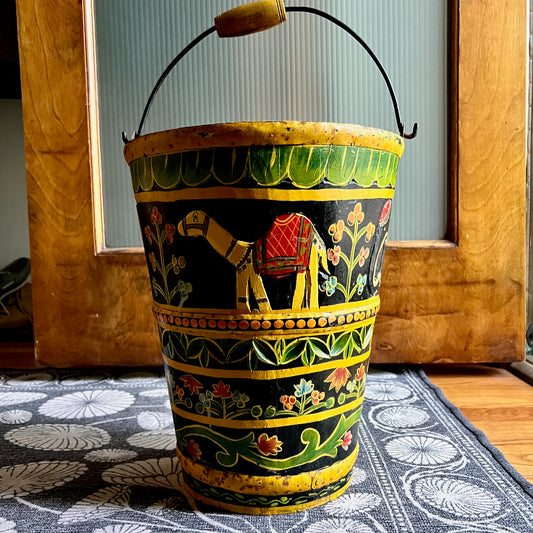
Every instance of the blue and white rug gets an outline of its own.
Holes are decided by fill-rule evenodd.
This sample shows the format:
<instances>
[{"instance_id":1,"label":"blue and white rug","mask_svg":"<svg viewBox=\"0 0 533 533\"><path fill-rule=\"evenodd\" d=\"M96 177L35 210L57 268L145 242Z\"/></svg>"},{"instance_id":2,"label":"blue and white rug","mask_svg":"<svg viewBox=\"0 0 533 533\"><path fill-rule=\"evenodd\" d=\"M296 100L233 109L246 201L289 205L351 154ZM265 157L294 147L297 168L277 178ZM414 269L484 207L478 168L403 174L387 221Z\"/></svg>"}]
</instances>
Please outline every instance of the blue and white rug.
<instances>
[{"instance_id":1,"label":"blue and white rug","mask_svg":"<svg viewBox=\"0 0 533 533\"><path fill-rule=\"evenodd\" d=\"M409 368L373 369L369 373L360 433L361 449L350 488L337 499L315 509L295 514L263 517L227 514L195 504L183 487L179 466L175 457L175 441L167 390L162 372L156 370L78 370L0 371L0 533L76 532L81 533L231 532L236 533L370 533L375 532L524 533L533 531L533 489L439 391L428 380L421 370Z\"/></svg>"}]
</instances>

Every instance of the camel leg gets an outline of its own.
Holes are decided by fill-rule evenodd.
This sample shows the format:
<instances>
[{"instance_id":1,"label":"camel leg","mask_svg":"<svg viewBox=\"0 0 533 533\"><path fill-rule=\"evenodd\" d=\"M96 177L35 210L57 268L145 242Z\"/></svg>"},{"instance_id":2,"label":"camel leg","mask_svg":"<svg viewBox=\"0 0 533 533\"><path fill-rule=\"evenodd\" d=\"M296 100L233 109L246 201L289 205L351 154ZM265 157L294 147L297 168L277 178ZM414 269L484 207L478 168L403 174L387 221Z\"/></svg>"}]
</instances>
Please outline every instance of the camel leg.
<instances>
[{"instance_id":1,"label":"camel leg","mask_svg":"<svg viewBox=\"0 0 533 533\"><path fill-rule=\"evenodd\" d=\"M237 311L242 312L250 312L249 297L248 285L249 277L249 273L247 269L236 273L236 307Z\"/></svg>"},{"instance_id":2,"label":"camel leg","mask_svg":"<svg viewBox=\"0 0 533 533\"><path fill-rule=\"evenodd\" d=\"M309 269L307 273L308 277L307 279L308 287L308 304L310 309L319 309L318 296L318 275L319 271L318 262L319 262L318 253L315 246L313 246L310 256Z\"/></svg>"},{"instance_id":3,"label":"camel leg","mask_svg":"<svg viewBox=\"0 0 533 533\"><path fill-rule=\"evenodd\" d=\"M265 290L263 282L260 275L255 272L250 274L250 282L251 288L258 305L260 312L267 312L271 311L271 307Z\"/></svg>"},{"instance_id":4,"label":"camel leg","mask_svg":"<svg viewBox=\"0 0 533 533\"><path fill-rule=\"evenodd\" d=\"M302 309L305 297L306 287L306 271L296 273L296 285L295 290L293 295L292 306L292 310L298 310Z\"/></svg>"}]
</instances>

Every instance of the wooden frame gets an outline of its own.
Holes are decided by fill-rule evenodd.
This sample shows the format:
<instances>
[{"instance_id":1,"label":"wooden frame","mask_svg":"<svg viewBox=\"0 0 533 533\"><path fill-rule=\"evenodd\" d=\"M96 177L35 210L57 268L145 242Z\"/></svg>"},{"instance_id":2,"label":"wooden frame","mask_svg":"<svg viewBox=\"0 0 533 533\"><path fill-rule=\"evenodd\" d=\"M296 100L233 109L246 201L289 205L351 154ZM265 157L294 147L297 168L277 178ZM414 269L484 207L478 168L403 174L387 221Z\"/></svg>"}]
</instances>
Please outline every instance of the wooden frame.
<instances>
[{"instance_id":1,"label":"wooden frame","mask_svg":"<svg viewBox=\"0 0 533 533\"><path fill-rule=\"evenodd\" d=\"M447 241L397 243L390 246L386 255L381 307L373 345L372 362L395 362L512 361L524 358L526 257L526 124L527 0L458 0L452 16L452 57L456 57L451 94L456 95L450 114L451 139L452 213ZM36 355L39 364L61 366L160 364L160 358L144 259L137 251L101 252L93 209L99 193L92 180L90 138L87 104L89 100L87 38L84 5L76 0L24 2L17 0L22 86L35 317Z\"/></svg>"}]
</instances>

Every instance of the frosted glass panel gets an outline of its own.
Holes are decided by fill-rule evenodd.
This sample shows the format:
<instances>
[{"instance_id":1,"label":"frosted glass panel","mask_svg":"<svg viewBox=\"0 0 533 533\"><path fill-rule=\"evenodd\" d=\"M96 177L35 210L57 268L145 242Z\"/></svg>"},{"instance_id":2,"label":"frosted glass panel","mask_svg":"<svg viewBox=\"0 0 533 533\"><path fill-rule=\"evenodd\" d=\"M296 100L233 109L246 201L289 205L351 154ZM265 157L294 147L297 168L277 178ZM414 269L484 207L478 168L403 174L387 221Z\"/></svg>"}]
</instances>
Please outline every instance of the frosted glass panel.
<instances>
[{"instance_id":1,"label":"frosted glass panel","mask_svg":"<svg viewBox=\"0 0 533 533\"><path fill-rule=\"evenodd\" d=\"M234 39L219 39L215 33L200 44L173 71L157 96L143 133L191 125L248 120L298 120L354 123L397 132L392 105L384 82L372 61L357 43L333 24L310 14L288 13L287 22L269 31ZM410 131L414 122L421 123L417 139L406 141L406 149L399 168L390 235L391 240L438 239L443 237L446 224L447 142L447 4L446 0L294 0L286 0L286 6L311 6L328 12L345 22L364 38L382 62L395 88L406 129ZM212 25L215 16L241 2L234 0L94 0L106 247L142 246L127 166L122 157L121 129L131 132L137 128L144 105L157 78L177 53L200 33Z\"/></svg>"}]
</instances>

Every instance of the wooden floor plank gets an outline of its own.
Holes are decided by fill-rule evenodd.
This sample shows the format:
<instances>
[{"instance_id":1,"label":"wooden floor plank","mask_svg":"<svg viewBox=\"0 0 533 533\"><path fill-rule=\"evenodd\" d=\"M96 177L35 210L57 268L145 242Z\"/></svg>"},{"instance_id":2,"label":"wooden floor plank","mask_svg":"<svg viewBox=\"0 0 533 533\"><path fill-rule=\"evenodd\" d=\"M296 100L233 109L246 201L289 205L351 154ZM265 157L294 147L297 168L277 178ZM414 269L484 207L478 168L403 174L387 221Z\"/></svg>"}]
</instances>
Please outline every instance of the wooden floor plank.
<instances>
[{"instance_id":1,"label":"wooden floor plank","mask_svg":"<svg viewBox=\"0 0 533 533\"><path fill-rule=\"evenodd\" d=\"M533 387L505 369L479 365L428 366L423 367L430 380L441 389L448 400L458 407L473 425L484 433L492 444L497 447L516 470L529 481L533 483Z\"/></svg>"}]
</instances>

